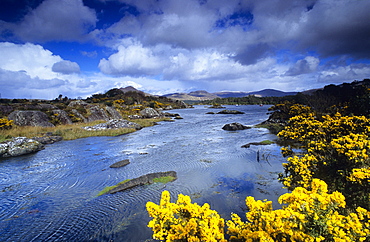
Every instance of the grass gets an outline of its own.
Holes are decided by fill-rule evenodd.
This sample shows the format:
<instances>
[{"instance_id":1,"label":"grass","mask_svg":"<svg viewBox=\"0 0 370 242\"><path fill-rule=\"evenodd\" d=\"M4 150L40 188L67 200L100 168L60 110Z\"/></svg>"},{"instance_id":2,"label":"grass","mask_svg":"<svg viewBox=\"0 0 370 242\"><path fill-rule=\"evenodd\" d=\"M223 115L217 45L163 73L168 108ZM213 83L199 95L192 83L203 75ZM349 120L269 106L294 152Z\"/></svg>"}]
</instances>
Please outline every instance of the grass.
<instances>
[{"instance_id":1,"label":"grass","mask_svg":"<svg viewBox=\"0 0 370 242\"><path fill-rule=\"evenodd\" d=\"M265 140L260 142L258 142L262 145L267 145L274 144L274 142L269 140Z\"/></svg>"},{"instance_id":2,"label":"grass","mask_svg":"<svg viewBox=\"0 0 370 242\"><path fill-rule=\"evenodd\" d=\"M125 183L131 180L132 179L127 179L123 181L118 183L118 184L112 186L108 186L103 189L103 190L99 192L97 196L100 196L107 193L113 189L119 186L120 185Z\"/></svg>"},{"instance_id":3,"label":"grass","mask_svg":"<svg viewBox=\"0 0 370 242\"><path fill-rule=\"evenodd\" d=\"M89 131L81 128L87 126L91 126L105 122L103 121L95 121L88 123L80 123L68 125L59 125L55 127L44 127L22 126L15 126L11 129L5 130L0 130L0 142L8 140L14 137L27 137L29 138L41 136L49 132L55 135L62 136L64 140L71 140L95 136L116 136L134 132L136 129L131 128L113 129L93 131ZM161 119L139 119L131 121L137 123L143 127L147 127L155 125L156 122L167 120L169 118L165 118Z\"/></svg>"},{"instance_id":4,"label":"grass","mask_svg":"<svg viewBox=\"0 0 370 242\"><path fill-rule=\"evenodd\" d=\"M175 177L171 176L164 176L166 177L154 178L153 181L155 183L167 183L172 181L176 179Z\"/></svg>"}]
</instances>

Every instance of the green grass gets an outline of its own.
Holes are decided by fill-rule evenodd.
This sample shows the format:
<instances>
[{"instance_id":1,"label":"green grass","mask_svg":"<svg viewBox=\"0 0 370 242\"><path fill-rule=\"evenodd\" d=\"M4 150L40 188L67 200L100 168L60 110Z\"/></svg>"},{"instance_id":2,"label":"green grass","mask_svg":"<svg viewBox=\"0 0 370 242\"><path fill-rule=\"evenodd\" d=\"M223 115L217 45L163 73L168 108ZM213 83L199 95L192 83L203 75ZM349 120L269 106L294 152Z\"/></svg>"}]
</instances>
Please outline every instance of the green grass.
<instances>
[{"instance_id":1,"label":"green grass","mask_svg":"<svg viewBox=\"0 0 370 242\"><path fill-rule=\"evenodd\" d=\"M175 177L171 176L164 176L166 177L155 178L154 177L153 182L158 183L167 183L172 181L176 179Z\"/></svg>"},{"instance_id":2,"label":"green grass","mask_svg":"<svg viewBox=\"0 0 370 242\"><path fill-rule=\"evenodd\" d=\"M262 145L267 145L274 144L274 142L269 140L265 140L260 142L258 142Z\"/></svg>"},{"instance_id":3,"label":"green grass","mask_svg":"<svg viewBox=\"0 0 370 242\"><path fill-rule=\"evenodd\" d=\"M113 189L119 186L120 185L125 183L131 180L132 179L127 179L123 181L122 181L117 184L112 186L108 186L103 189L103 190L99 192L97 196L100 196L107 193Z\"/></svg>"}]
</instances>

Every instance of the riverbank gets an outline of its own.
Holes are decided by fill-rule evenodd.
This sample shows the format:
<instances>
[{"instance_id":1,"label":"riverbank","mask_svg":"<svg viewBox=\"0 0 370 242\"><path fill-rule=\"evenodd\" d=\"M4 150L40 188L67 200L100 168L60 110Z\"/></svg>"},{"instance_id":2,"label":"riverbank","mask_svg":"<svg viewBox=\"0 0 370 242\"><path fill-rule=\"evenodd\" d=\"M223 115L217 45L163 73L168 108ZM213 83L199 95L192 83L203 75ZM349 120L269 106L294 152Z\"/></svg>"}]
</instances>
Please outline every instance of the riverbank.
<instances>
[{"instance_id":1,"label":"riverbank","mask_svg":"<svg viewBox=\"0 0 370 242\"><path fill-rule=\"evenodd\" d=\"M102 123L107 121L96 121L88 123L82 123L66 125L59 125L55 127L43 127L21 126L16 126L11 129L7 130L0 130L0 142L4 141L9 140L14 137L28 137L26 138L41 137L47 134L51 134L57 136L61 136L65 140L72 140L82 138L97 136L116 136L131 133L137 130L133 128L107 129L103 130L89 131L82 128L84 127L91 126ZM144 128L152 126L161 121L167 121L171 118L158 118L154 119L152 118L150 119L141 119L129 120L132 122L136 123Z\"/></svg>"}]
</instances>

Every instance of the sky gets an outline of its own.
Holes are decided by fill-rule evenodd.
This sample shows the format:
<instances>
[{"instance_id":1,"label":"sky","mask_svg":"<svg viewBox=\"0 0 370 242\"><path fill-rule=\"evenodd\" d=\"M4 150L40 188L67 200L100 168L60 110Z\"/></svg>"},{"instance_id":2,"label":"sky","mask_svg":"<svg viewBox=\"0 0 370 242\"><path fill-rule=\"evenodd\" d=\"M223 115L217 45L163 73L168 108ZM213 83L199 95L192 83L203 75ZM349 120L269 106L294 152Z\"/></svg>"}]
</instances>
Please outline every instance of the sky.
<instances>
[{"instance_id":1,"label":"sky","mask_svg":"<svg viewBox=\"0 0 370 242\"><path fill-rule=\"evenodd\" d=\"M370 0L0 0L0 98L54 99L61 94L70 98L86 97L115 88L130 86L154 95L201 90L210 92L227 91L256 91L269 88L285 91L299 91L370 78Z\"/></svg>"}]
</instances>

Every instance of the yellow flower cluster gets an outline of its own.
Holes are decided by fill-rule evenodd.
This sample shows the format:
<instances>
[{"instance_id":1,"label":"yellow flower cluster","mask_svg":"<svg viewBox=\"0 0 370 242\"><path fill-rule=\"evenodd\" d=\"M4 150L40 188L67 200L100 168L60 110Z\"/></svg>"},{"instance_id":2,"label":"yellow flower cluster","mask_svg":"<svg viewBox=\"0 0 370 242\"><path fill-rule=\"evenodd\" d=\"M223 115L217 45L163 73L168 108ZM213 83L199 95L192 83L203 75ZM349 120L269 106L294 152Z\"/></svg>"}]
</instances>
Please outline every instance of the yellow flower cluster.
<instances>
[{"instance_id":1,"label":"yellow flower cluster","mask_svg":"<svg viewBox=\"0 0 370 242\"><path fill-rule=\"evenodd\" d=\"M297 148L307 154L295 156L291 144L282 149L283 156L291 156L284 165L285 175L281 174L279 178L287 188L291 190L299 186L307 188L314 177L326 181L329 185L331 191L337 190L342 192L354 207L361 205L368 209L370 208L370 183L365 178L360 182L361 178L365 176L363 171L354 173L353 169L366 169L370 167L370 162L369 158L370 150L370 142L369 138L370 130L370 119L363 116L343 116L339 113L324 116L319 119L312 113L302 114L291 118L288 125L277 135L282 139L298 145ZM356 181L356 186L352 183ZM362 202L358 203L359 198Z\"/></svg>"},{"instance_id":2,"label":"yellow flower cluster","mask_svg":"<svg viewBox=\"0 0 370 242\"><path fill-rule=\"evenodd\" d=\"M13 124L13 120L9 120L6 118L1 118L0 121L0 130L3 129L9 129L11 128Z\"/></svg>"},{"instance_id":3,"label":"yellow flower cluster","mask_svg":"<svg viewBox=\"0 0 370 242\"><path fill-rule=\"evenodd\" d=\"M349 181L356 182L362 184L366 184L370 183L370 168L361 168L357 169L353 169L351 174L348 178Z\"/></svg>"},{"instance_id":4,"label":"yellow flower cluster","mask_svg":"<svg viewBox=\"0 0 370 242\"><path fill-rule=\"evenodd\" d=\"M355 212L350 213L346 216L339 213L346 205L344 196L339 192L328 193L327 183L318 179L313 179L309 189L298 187L291 192L280 196L279 203L284 204L281 209L273 210L271 201L256 200L252 197L246 197L246 204L249 210L246 214L245 222L236 214L231 214L231 220L226 222L227 232L230 236L229 241L271 242L278 241L307 241L311 242L328 241L342 242L370 240L370 212L358 206ZM147 225L154 230L153 238L168 241L224 241L224 221L217 212L210 209L208 204L201 206L192 203L189 197L180 194L176 203L170 203L170 196L168 191L164 191L159 205L148 201L147 208L149 215L154 218Z\"/></svg>"},{"instance_id":5,"label":"yellow flower cluster","mask_svg":"<svg viewBox=\"0 0 370 242\"><path fill-rule=\"evenodd\" d=\"M205 203L202 207L195 203L191 203L190 197L180 194L176 203L170 203L170 194L167 190L162 193L161 201L159 205L149 202L146 205L149 216L153 218L148 225L153 231L153 238L170 242L171 241L204 241L208 242L225 241L224 236L224 219L222 219L216 211L210 209L209 204Z\"/></svg>"}]
</instances>

